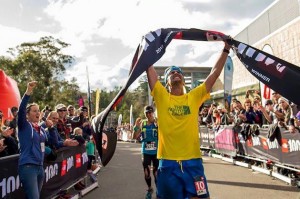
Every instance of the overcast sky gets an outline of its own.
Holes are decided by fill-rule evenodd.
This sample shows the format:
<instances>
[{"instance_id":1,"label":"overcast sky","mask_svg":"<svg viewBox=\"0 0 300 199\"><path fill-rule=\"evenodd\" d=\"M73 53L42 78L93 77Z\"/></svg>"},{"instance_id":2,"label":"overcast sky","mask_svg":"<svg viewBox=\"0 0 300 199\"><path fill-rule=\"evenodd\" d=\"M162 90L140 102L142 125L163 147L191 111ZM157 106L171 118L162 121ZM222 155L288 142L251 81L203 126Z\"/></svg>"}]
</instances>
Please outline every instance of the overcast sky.
<instances>
[{"instance_id":1,"label":"overcast sky","mask_svg":"<svg viewBox=\"0 0 300 199\"><path fill-rule=\"evenodd\" d=\"M31 42L38 41L40 37L50 35L72 45L65 52L75 57L76 61L72 66L68 68L64 76L68 80L75 76L82 91L87 89L86 66L88 66L91 89L102 88L112 89L116 86L122 86L126 82L131 61L142 36L151 31L161 28L194 28L219 31L229 35L234 36L247 26L260 13L274 2L273 0L154 0L0 0L0 55L5 55L7 49L18 45L24 42ZM222 48L222 42L196 42L175 40L168 46L166 54L154 65L205 66L212 66L215 60L216 55Z\"/></svg>"}]
</instances>

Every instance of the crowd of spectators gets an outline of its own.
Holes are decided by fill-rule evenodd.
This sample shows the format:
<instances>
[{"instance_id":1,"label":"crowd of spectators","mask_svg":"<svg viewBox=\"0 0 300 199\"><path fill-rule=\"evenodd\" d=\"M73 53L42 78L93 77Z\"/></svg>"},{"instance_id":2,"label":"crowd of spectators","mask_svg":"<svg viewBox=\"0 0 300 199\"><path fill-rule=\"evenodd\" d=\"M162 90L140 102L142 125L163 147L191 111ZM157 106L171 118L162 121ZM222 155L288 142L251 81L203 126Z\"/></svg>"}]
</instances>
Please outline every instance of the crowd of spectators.
<instances>
[{"instance_id":1,"label":"crowd of spectators","mask_svg":"<svg viewBox=\"0 0 300 199\"><path fill-rule=\"evenodd\" d=\"M300 110L299 112L300 107L290 101L276 92L272 92L272 99L266 100L263 105L258 91L251 91L256 94L252 97L250 95L250 91L247 91L245 99L241 100L233 99L230 105L227 109L223 106L219 104L213 103L209 106L205 105L200 109L199 114L199 121L200 125L205 125L211 128L218 129L222 125L244 125L248 124L252 125L254 124L260 127L268 125L270 127L278 127L283 128L287 130L291 133L300 133Z\"/></svg>"},{"instance_id":2,"label":"crowd of spectators","mask_svg":"<svg viewBox=\"0 0 300 199\"><path fill-rule=\"evenodd\" d=\"M88 154L88 173L92 173L92 164L95 159L95 140L93 139L92 132L91 123L88 117L88 108L84 106L79 107L77 111L73 105L66 106L63 104L59 104L54 107L53 111L50 106L46 106L41 110L38 126L44 128L48 139L47 138L46 147L51 149L54 152L63 147L74 147L84 145L86 146ZM17 119L18 107L12 107L11 110L12 119L7 119L4 121L2 121L3 117L2 111L0 109L0 158L11 155L17 154L20 152L18 138L18 132ZM76 185L78 189L83 189L84 187L83 183L79 183ZM50 158L47 160L54 160L55 157L49 155Z\"/></svg>"},{"instance_id":3,"label":"crowd of spectators","mask_svg":"<svg viewBox=\"0 0 300 199\"><path fill-rule=\"evenodd\" d=\"M42 110L40 115L39 126L44 128L47 134L48 140L47 144L51 149L56 150L62 147L71 146L76 146L88 143L92 137L92 130L90 122L88 118L88 108L84 106L80 107L77 111L72 105L66 106L63 104L58 104L53 111L48 105ZM2 121L4 115L0 109L0 157L2 157L19 153L18 141L17 134L18 130L17 125L17 117L18 107L12 107L11 112L13 117L11 120L7 119L4 121ZM81 131L83 133L76 133Z\"/></svg>"}]
</instances>

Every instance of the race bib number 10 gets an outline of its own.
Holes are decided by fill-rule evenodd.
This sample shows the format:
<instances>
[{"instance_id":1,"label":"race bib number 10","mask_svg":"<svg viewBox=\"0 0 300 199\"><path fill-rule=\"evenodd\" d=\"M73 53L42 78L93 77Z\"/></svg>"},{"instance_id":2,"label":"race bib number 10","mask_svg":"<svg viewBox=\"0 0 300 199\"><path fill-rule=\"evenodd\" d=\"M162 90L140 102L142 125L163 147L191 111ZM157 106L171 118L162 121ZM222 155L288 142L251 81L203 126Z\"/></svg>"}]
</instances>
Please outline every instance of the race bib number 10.
<instances>
[{"instance_id":1,"label":"race bib number 10","mask_svg":"<svg viewBox=\"0 0 300 199\"><path fill-rule=\"evenodd\" d=\"M194 182L197 194L199 196L207 194L207 190L205 185L205 181L204 177L197 176L194 180L196 181Z\"/></svg>"}]
</instances>

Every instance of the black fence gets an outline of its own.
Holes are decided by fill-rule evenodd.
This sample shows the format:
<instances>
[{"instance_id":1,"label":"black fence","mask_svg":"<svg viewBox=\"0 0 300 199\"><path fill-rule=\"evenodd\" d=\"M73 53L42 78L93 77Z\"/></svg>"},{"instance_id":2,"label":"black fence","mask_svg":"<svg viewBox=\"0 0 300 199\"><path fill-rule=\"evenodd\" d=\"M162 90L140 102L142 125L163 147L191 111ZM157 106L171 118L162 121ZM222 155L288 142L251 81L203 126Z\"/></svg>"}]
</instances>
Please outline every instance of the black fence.
<instances>
[{"instance_id":1,"label":"black fence","mask_svg":"<svg viewBox=\"0 0 300 199\"><path fill-rule=\"evenodd\" d=\"M226 126L222 126L218 129L207 128L206 126L200 126L200 143L202 148L206 148L213 149L218 153L228 155L233 157L239 155L253 157L266 160L270 160L276 163L293 167L300 168L300 133L293 134L288 131L284 129L280 129L275 139L270 139L271 131L269 134L269 128L260 128L254 132L246 133L245 128L241 127Z\"/></svg>"},{"instance_id":2,"label":"black fence","mask_svg":"<svg viewBox=\"0 0 300 199\"><path fill-rule=\"evenodd\" d=\"M44 161L44 166L45 176L44 183L41 194L41 198L47 199L52 197L56 195L62 190L66 189L76 182L81 179L86 175L88 158L86 151L85 146L79 146L75 147L65 147L57 151L57 160L49 162ZM19 155L7 156L9 157L0 158L0 193L1 198L10 199L21 198L25 198L25 195L19 179L18 170L18 163Z\"/></svg>"}]
</instances>

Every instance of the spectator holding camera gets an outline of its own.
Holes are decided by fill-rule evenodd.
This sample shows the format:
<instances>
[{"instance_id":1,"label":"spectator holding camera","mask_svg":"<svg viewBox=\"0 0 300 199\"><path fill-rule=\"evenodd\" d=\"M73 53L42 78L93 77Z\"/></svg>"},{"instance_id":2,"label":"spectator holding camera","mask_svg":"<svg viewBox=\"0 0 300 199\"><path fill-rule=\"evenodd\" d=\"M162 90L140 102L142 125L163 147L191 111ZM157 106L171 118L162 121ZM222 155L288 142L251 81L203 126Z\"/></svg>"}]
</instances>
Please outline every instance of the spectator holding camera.
<instances>
[{"instance_id":1,"label":"spectator holding camera","mask_svg":"<svg viewBox=\"0 0 300 199\"><path fill-rule=\"evenodd\" d=\"M220 115L220 124L223 125L228 125L232 123L232 119L230 115L228 114L227 110L223 105L219 105L217 108L218 111Z\"/></svg>"},{"instance_id":2,"label":"spectator holding camera","mask_svg":"<svg viewBox=\"0 0 300 199\"><path fill-rule=\"evenodd\" d=\"M200 111L199 116L199 124L202 125L207 125L207 123L205 119L207 118L208 114L208 107L204 106L203 107Z\"/></svg>"},{"instance_id":3,"label":"spectator holding camera","mask_svg":"<svg viewBox=\"0 0 300 199\"><path fill-rule=\"evenodd\" d=\"M253 124L255 123L256 115L253 109L252 102L249 98L247 98L244 103L244 109L238 116L243 122L244 123Z\"/></svg>"},{"instance_id":4,"label":"spectator holding camera","mask_svg":"<svg viewBox=\"0 0 300 199\"><path fill-rule=\"evenodd\" d=\"M204 122L209 126L211 126L214 122L214 110L216 109L217 105L214 103L213 102L210 106L210 108L209 108L207 113L205 117L203 117L203 122Z\"/></svg>"},{"instance_id":5,"label":"spectator holding camera","mask_svg":"<svg viewBox=\"0 0 300 199\"><path fill-rule=\"evenodd\" d=\"M240 101L236 100L235 99L232 103L231 109L232 107L232 112L233 120L234 124L239 125L244 121L238 116L245 111L245 110Z\"/></svg>"},{"instance_id":6,"label":"spectator holding camera","mask_svg":"<svg viewBox=\"0 0 300 199\"><path fill-rule=\"evenodd\" d=\"M273 124L274 120L274 119L276 116L273 112L274 108L273 107L273 102L272 100L268 100L265 102L265 106L260 105L260 109L263 115L262 120L263 118L263 123L264 125L268 125Z\"/></svg>"}]
</instances>

